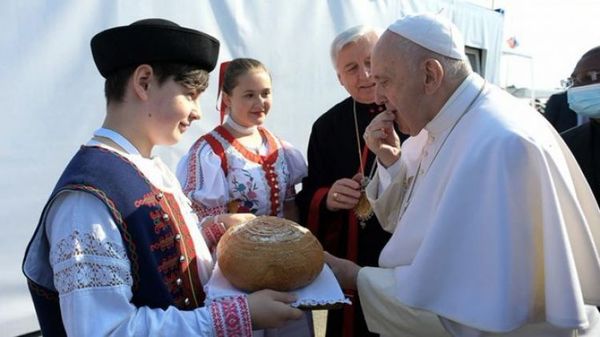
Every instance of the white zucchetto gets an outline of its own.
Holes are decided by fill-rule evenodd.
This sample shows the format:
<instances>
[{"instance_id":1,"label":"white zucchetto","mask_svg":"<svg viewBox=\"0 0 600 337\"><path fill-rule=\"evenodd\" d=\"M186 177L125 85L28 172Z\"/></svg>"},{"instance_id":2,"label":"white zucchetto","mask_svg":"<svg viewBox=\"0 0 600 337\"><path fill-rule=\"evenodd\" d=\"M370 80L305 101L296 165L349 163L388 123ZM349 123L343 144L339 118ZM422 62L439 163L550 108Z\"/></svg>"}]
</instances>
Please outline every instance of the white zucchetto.
<instances>
[{"instance_id":1,"label":"white zucchetto","mask_svg":"<svg viewBox=\"0 0 600 337\"><path fill-rule=\"evenodd\" d=\"M450 58L457 59L467 59L464 50L465 45L463 37L459 30L452 22L440 15L425 13L420 14L410 15L405 16L389 26L388 30L401 36L429 50Z\"/></svg>"}]
</instances>

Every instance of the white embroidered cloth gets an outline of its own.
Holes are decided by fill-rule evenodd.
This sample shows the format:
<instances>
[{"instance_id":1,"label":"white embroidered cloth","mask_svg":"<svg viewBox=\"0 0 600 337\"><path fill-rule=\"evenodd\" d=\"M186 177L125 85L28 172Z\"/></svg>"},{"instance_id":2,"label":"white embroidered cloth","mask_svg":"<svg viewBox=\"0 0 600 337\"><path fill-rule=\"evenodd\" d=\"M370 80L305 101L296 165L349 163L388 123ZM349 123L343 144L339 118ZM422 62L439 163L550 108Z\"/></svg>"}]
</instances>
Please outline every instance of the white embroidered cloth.
<instances>
[{"instance_id":1,"label":"white embroidered cloth","mask_svg":"<svg viewBox=\"0 0 600 337\"><path fill-rule=\"evenodd\" d=\"M325 264L323 269L316 279L310 284L302 288L290 291L298 296L298 300L291 305L293 306L306 308L328 306L339 304L352 304L350 300L345 297L331 269ZM245 294L245 292L236 288L224 277L217 264L214 269L211 277L205 287L206 296L208 301L223 297Z\"/></svg>"}]
</instances>

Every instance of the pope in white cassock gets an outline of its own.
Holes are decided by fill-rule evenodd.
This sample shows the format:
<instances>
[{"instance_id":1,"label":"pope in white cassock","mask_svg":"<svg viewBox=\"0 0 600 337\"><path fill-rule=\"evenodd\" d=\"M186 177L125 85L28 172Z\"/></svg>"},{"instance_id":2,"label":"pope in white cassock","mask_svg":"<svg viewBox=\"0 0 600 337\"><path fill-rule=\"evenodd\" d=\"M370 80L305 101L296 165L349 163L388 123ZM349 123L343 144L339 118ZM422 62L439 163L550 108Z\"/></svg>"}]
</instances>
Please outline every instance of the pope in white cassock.
<instances>
[{"instance_id":1,"label":"pope in white cassock","mask_svg":"<svg viewBox=\"0 0 600 337\"><path fill-rule=\"evenodd\" d=\"M376 117L366 130L364 137L370 149L377 154L379 165L376 176L367 188L367 195L382 226L394 234L379 256L380 268L360 267L351 262L328 255L327 260L343 287L358 289L369 329L385 336L545 336L600 336L600 315L594 305L600 304L600 210L580 169L561 138L539 113L473 73L464 54L464 43L460 33L453 24L437 15L422 14L407 16L392 24L381 37L372 54L372 69L378 102L386 105L387 111ZM401 145L392 127L394 122L411 137Z\"/></svg>"}]
</instances>

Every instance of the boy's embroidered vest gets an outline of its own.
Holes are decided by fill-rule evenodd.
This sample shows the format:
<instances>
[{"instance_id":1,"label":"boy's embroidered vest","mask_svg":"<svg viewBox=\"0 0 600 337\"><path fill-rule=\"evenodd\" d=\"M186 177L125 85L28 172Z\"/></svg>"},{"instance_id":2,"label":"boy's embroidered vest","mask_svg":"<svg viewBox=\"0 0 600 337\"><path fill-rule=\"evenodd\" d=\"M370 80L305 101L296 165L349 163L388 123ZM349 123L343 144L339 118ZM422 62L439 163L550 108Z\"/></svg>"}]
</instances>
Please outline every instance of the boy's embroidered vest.
<instances>
[{"instance_id":1,"label":"boy's embroidered vest","mask_svg":"<svg viewBox=\"0 0 600 337\"><path fill-rule=\"evenodd\" d=\"M90 193L105 203L120 231L130 261L133 284L132 290L133 294L132 301L133 305L165 309L170 306L174 306L181 310L191 310L203 305L205 296L198 272L193 242L174 196L155 188L136 167L124 157L102 148L83 146L73 158L61 176L44 210L36 231L45 231L45 222L44 215L58 193L65 190L74 190ZM30 290L43 335L48 336L66 335L62 323L57 290L48 289L28 279Z\"/></svg>"}]
</instances>

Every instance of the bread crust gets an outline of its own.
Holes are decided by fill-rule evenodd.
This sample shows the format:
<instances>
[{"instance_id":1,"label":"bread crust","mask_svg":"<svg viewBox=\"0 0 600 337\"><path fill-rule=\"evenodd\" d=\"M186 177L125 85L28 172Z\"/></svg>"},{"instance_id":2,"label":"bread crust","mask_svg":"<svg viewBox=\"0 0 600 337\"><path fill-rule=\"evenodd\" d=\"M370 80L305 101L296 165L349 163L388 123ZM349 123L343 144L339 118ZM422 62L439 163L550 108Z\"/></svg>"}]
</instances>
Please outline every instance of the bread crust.
<instances>
[{"instance_id":1,"label":"bread crust","mask_svg":"<svg viewBox=\"0 0 600 337\"><path fill-rule=\"evenodd\" d=\"M324 266L324 255L322 246L316 238L309 230L290 220L271 216L260 216L248 222L229 228L220 240L217 249L217 256L219 267L226 278L237 288L245 291L252 292L263 289L271 289L279 291L289 291L306 286L318 276Z\"/></svg>"}]
</instances>

